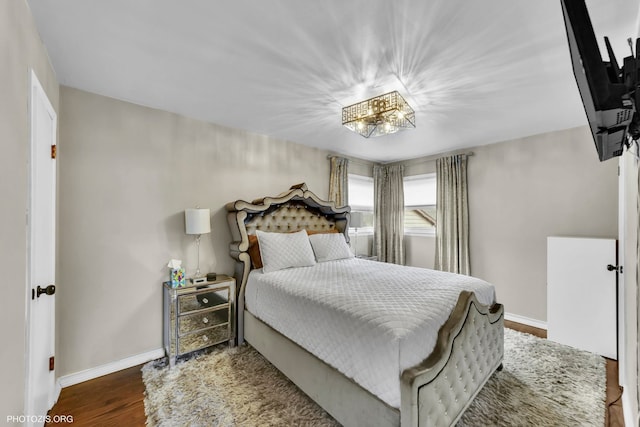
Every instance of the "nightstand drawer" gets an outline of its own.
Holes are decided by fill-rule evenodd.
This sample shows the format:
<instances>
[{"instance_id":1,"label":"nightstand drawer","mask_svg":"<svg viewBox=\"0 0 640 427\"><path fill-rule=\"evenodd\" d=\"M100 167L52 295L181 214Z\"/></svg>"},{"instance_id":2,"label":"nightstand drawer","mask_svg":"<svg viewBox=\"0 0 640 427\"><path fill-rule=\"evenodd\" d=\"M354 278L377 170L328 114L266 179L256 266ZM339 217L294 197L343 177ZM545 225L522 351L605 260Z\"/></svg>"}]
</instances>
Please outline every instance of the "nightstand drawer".
<instances>
[{"instance_id":1,"label":"nightstand drawer","mask_svg":"<svg viewBox=\"0 0 640 427\"><path fill-rule=\"evenodd\" d=\"M213 291L210 289L206 289L188 294L178 296L178 313L181 314L212 307L223 304L229 304L230 287L226 287Z\"/></svg>"},{"instance_id":2,"label":"nightstand drawer","mask_svg":"<svg viewBox=\"0 0 640 427\"><path fill-rule=\"evenodd\" d=\"M182 335L189 332L224 324L229 323L229 306L227 303L226 305L214 310L210 310L182 316L178 318L179 330L179 334Z\"/></svg>"},{"instance_id":3,"label":"nightstand drawer","mask_svg":"<svg viewBox=\"0 0 640 427\"><path fill-rule=\"evenodd\" d=\"M222 342L230 340L230 331L229 324L225 324L201 331L189 334L179 338L179 345L178 354L182 354L210 346Z\"/></svg>"}]
</instances>

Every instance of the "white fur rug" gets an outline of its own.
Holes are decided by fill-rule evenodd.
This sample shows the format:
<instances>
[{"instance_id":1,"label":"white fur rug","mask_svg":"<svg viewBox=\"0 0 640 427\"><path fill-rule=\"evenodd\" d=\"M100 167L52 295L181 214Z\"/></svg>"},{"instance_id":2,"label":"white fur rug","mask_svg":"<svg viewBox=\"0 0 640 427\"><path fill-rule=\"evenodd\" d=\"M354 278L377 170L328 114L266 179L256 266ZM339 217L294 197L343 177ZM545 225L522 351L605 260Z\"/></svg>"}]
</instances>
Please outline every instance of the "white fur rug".
<instances>
[{"instance_id":1,"label":"white fur rug","mask_svg":"<svg viewBox=\"0 0 640 427\"><path fill-rule=\"evenodd\" d=\"M145 408L148 426L336 426L336 422L253 349L247 346L231 349L224 346L177 363L173 369L168 369L165 359L149 362L141 369L145 386ZM605 413L605 360L601 357L505 328L505 354L503 371L495 373L460 420L459 426L603 426Z\"/></svg>"}]
</instances>

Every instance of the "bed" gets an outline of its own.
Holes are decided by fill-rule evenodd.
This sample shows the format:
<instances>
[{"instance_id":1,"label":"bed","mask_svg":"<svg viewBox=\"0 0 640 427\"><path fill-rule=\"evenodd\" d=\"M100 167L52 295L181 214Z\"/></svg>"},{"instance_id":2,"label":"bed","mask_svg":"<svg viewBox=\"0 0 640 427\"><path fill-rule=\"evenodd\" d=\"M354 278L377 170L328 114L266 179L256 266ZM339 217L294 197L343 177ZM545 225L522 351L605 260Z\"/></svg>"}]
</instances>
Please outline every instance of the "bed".
<instances>
[{"instance_id":1,"label":"bed","mask_svg":"<svg viewBox=\"0 0 640 427\"><path fill-rule=\"evenodd\" d=\"M350 207L336 207L308 190L305 184L300 184L277 196L266 197L250 202L240 200L226 204L233 241L230 245L230 254L236 261L235 275L238 285L236 328L238 343L246 341L344 426L443 426L455 424L493 372L501 368L503 353L503 307L496 302L492 285L474 278L353 258L339 259L298 268L284 269L266 274L255 264L256 234L261 233L339 233L347 243ZM323 333L318 325L326 326Z\"/></svg>"}]
</instances>

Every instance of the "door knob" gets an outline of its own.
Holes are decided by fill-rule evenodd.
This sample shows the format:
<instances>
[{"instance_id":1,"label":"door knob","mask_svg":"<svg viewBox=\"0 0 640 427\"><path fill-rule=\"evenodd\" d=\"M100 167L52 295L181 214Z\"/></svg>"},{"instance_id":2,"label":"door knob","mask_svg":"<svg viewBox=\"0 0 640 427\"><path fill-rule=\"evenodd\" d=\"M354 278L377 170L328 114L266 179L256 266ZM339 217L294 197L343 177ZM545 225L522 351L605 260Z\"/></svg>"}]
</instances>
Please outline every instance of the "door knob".
<instances>
[{"instance_id":1,"label":"door knob","mask_svg":"<svg viewBox=\"0 0 640 427\"><path fill-rule=\"evenodd\" d=\"M55 286L52 284L44 288L39 287L41 286L37 286L36 295L38 298L42 294L51 295L55 294L55 290L56 290Z\"/></svg>"}]
</instances>

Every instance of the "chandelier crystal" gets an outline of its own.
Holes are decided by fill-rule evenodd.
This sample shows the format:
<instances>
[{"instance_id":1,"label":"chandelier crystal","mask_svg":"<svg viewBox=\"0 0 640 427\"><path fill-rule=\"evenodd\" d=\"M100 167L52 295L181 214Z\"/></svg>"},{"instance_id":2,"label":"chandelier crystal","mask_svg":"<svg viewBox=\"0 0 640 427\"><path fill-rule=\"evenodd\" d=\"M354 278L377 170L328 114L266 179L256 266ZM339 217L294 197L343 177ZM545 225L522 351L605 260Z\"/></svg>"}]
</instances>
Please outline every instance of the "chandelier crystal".
<instances>
[{"instance_id":1,"label":"chandelier crystal","mask_svg":"<svg viewBox=\"0 0 640 427\"><path fill-rule=\"evenodd\" d=\"M415 128L415 112L397 91L394 91L342 108L342 123L344 126L366 138L390 134L409 128Z\"/></svg>"}]
</instances>

